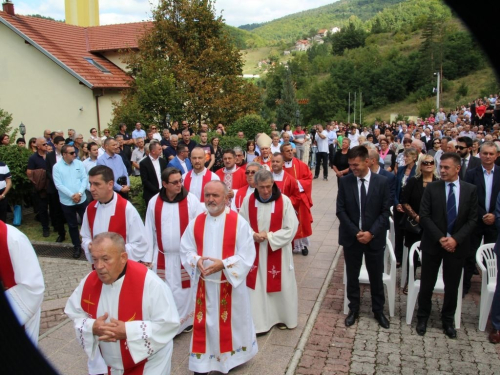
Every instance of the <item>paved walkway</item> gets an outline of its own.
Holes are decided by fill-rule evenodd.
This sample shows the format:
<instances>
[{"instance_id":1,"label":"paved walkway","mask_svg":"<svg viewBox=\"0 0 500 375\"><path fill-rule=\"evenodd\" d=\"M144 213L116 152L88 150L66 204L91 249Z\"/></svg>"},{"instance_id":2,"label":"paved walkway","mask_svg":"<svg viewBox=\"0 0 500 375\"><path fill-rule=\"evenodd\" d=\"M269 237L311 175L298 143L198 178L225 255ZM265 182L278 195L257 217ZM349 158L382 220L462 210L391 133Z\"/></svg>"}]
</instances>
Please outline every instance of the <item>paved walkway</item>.
<instances>
[{"instance_id":1,"label":"paved walkway","mask_svg":"<svg viewBox=\"0 0 500 375\"><path fill-rule=\"evenodd\" d=\"M496 347L488 343L486 332L477 332L480 278L474 277L471 292L463 301L462 327L458 332L458 340L447 339L440 329L438 309L434 308L426 335L423 339L415 333L415 316L413 326L405 325L406 296L398 292L396 298L396 311L389 330L381 329L371 315L369 287L362 287L362 300L361 317L358 323L348 329L344 326L343 302L344 288L342 281L343 257L338 253L338 221L335 215L336 182L333 178L328 182L315 179L313 190L314 233L312 237L309 256L305 257L299 254L294 255L296 274L299 289L299 324L296 329L284 331L274 329L268 334L258 338L259 353L252 361L230 372L234 374L284 374L293 361L294 353L302 355L294 373L307 375L320 374L456 374L498 374L500 366L500 346ZM53 364L63 374L86 375L86 357L76 341L72 324L62 322L57 329L52 328L40 341L40 348ZM63 301L79 280L88 270L86 262L68 260L55 271L54 259L40 258L47 285L46 297L56 296L58 301ZM172 361L172 374L190 374L187 365L190 335L182 334L174 340L174 351ZM310 322L311 329L303 353L297 348L303 332L309 332L306 325L334 260L338 262L334 271L316 320ZM439 307L442 299L435 294L435 302Z\"/></svg>"}]
</instances>

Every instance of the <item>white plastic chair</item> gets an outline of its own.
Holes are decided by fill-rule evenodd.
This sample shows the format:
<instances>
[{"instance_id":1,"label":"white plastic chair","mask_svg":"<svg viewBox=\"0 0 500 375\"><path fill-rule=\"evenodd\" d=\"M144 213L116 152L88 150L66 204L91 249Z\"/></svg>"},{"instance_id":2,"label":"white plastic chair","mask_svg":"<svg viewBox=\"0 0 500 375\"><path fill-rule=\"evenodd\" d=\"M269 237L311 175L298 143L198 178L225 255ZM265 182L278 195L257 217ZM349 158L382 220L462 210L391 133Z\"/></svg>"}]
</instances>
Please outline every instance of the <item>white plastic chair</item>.
<instances>
[{"instance_id":1,"label":"white plastic chair","mask_svg":"<svg viewBox=\"0 0 500 375\"><path fill-rule=\"evenodd\" d=\"M409 254L409 276L408 291L407 304L406 323L411 325L412 318L420 288L420 280L415 280L414 273L414 264L413 260L415 251L417 253L420 260L422 263L422 254L420 248L420 241L418 241L412 245ZM463 277L463 268L462 270L462 274L459 286L457 300L457 306L455 316L455 328L459 330L460 326L462 303ZM438 274L437 280L434 289L434 293L444 293L443 269L443 265L441 264Z\"/></svg>"},{"instance_id":2,"label":"white plastic chair","mask_svg":"<svg viewBox=\"0 0 500 375\"><path fill-rule=\"evenodd\" d=\"M393 247L394 249L395 245L395 232L394 221L392 217L389 217L389 220L390 226L388 235L390 240Z\"/></svg>"},{"instance_id":3,"label":"white plastic chair","mask_svg":"<svg viewBox=\"0 0 500 375\"><path fill-rule=\"evenodd\" d=\"M479 247L476 253L476 261L482 275L481 294L479 316L479 331L485 331L486 326L492 303L497 283L497 262L494 250L495 243L489 243ZM486 268L484 264L484 263L486 263Z\"/></svg>"},{"instance_id":4,"label":"white plastic chair","mask_svg":"<svg viewBox=\"0 0 500 375\"><path fill-rule=\"evenodd\" d=\"M401 269L401 276L400 285L402 289L405 285L407 272L408 264L408 250L407 246L404 246L403 249L403 255Z\"/></svg>"},{"instance_id":5,"label":"white plastic chair","mask_svg":"<svg viewBox=\"0 0 500 375\"><path fill-rule=\"evenodd\" d=\"M384 265L383 282L387 290L387 299L389 303L389 313L392 318L394 316L395 304L396 282L396 258L389 236L387 239L386 248L384 254ZM359 282L363 284L369 284L369 278L364 256L363 254L362 265L360 271ZM344 294L344 314L348 314L349 309L348 307L349 301L347 297L347 288L346 267L344 262L344 283L345 287Z\"/></svg>"}]
</instances>

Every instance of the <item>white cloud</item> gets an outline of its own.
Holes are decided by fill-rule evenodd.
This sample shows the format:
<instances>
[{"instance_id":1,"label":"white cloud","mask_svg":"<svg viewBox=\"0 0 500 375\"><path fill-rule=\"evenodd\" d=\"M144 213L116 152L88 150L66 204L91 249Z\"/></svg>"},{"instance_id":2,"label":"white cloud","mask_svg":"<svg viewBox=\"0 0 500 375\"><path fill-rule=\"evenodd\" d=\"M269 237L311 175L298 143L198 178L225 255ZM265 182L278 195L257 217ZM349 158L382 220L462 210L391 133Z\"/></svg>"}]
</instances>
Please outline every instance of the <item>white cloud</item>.
<instances>
[{"instance_id":1,"label":"white cloud","mask_svg":"<svg viewBox=\"0 0 500 375\"><path fill-rule=\"evenodd\" d=\"M332 3L337 0L276 0L272 1L266 0L248 0L244 1L226 0L217 0L215 6L217 15L222 14L228 25L239 26L243 24L266 22L290 14ZM156 5L159 0L99 0L101 24L132 22L142 21L151 18L151 4ZM14 0L16 12L20 14L39 14L61 20L65 18L64 11L64 0Z\"/></svg>"}]
</instances>

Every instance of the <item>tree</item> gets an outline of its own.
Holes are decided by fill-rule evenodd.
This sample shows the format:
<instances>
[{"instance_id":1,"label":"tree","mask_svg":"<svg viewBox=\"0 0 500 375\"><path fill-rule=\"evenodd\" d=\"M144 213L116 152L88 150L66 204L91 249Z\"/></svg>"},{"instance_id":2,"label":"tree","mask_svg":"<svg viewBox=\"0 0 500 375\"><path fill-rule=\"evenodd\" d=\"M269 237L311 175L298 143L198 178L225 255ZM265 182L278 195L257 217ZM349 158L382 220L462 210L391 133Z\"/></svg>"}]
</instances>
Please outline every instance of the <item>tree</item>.
<instances>
[{"instance_id":1,"label":"tree","mask_svg":"<svg viewBox=\"0 0 500 375\"><path fill-rule=\"evenodd\" d=\"M355 22L350 22L348 26L340 30L340 32L334 34L330 37L332 44L332 53L335 55L343 55L345 49L352 49L364 46L368 34L360 27L356 27Z\"/></svg>"},{"instance_id":2,"label":"tree","mask_svg":"<svg viewBox=\"0 0 500 375\"><path fill-rule=\"evenodd\" d=\"M295 92L295 88L292 79L291 74L289 68L286 73L281 94L281 101L277 113L277 123L282 126L286 123L295 123L296 119L296 112L298 109L298 105L296 99Z\"/></svg>"},{"instance_id":3,"label":"tree","mask_svg":"<svg viewBox=\"0 0 500 375\"><path fill-rule=\"evenodd\" d=\"M260 98L257 87L242 78L242 61L240 52L232 42L221 16L216 17L213 0L160 0L158 6L153 12L153 26L139 42L139 53L131 54L127 62L135 79L130 90L126 90L124 105L134 102L129 98L133 97L145 116L158 123L165 125L167 112L171 117L184 118L194 123L205 121L231 123L241 116L253 112L258 109Z\"/></svg>"},{"instance_id":4,"label":"tree","mask_svg":"<svg viewBox=\"0 0 500 375\"><path fill-rule=\"evenodd\" d=\"M0 134L4 134L4 133L9 135L10 141L11 143L14 142L16 136L18 131L18 129L14 129L12 132L12 128L10 125L13 119L11 114L4 110L0 108Z\"/></svg>"}]
</instances>

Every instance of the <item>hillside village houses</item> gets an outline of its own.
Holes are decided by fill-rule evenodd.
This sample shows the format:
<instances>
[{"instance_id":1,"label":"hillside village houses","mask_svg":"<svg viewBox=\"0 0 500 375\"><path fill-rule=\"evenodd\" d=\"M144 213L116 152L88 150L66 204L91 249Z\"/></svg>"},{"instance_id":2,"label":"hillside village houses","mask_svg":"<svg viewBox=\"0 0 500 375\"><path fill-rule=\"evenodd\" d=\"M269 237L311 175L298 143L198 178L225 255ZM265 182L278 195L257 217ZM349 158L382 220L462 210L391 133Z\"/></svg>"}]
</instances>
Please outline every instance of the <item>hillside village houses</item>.
<instances>
[{"instance_id":1,"label":"hillside village houses","mask_svg":"<svg viewBox=\"0 0 500 375\"><path fill-rule=\"evenodd\" d=\"M292 51L307 51L314 44L324 44L324 39L327 35L339 32L341 28L335 27L330 28L332 29L322 29L318 30L317 34L312 37L305 39L296 41L295 45ZM284 55L289 55L291 51L284 51Z\"/></svg>"},{"instance_id":2,"label":"hillside village houses","mask_svg":"<svg viewBox=\"0 0 500 375\"><path fill-rule=\"evenodd\" d=\"M137 50L138 40L152 23L146 22L98 26L98 0L86 0L87 14L76 14L82 10L76 6L76 0L66 1L66 23L15 14L13 0L4 0L0 14L0 107L13 115L12 127L16 127L22 122L27 128L26 138L41 136L44 129L60 129L66 133L69 128L77 129L86 136L92 127L105 129L112 118L112 103L121 99L120 91L130 86L131 79L126 73L126 66L123 61L126 53L119 50Z\"/></svg>"}]
</instances>

